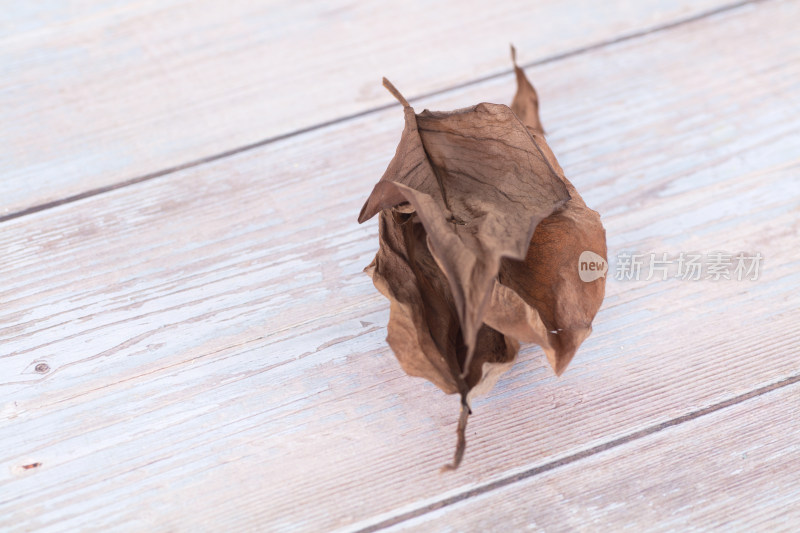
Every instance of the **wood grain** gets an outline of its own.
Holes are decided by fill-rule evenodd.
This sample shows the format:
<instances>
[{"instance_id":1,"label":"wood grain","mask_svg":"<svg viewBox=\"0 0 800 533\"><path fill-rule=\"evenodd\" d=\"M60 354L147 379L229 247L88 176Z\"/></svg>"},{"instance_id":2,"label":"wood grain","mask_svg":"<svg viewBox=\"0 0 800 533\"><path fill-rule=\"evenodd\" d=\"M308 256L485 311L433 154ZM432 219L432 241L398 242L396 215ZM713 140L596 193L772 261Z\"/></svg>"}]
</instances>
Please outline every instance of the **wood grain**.
<instances>
[{"instance_id":1,"label":"wood grain","mask_svg":"<svg viewBox=\"0 0 800 533\"><path fill-rule=\"evenodd\" d=\"M599 531L792 531L800 521L800 499L796 479L800 466L800 435L795 429L800 413L800 386L794 385L758 397L746 402L596 455L590 458L469 499L391 528L386 531L514 531L537 530L552 532Z\"/></svg>"},{"instance_id":2,"label":"wood grain","mask_svg":"<svg viewBox=\"0 0 800 533\"><path fill-rule=\"evenodd\" d=\"M392 154L402 123L399 107L301 135L247 153L1 224L2 285L0 295L0 529L300 529L363 528L584 449L619 438L800 373L797 294L800 193L797 142L800 118L785 110L800 109L800 38L793 23L800 11L796 3L771 1L529 70L540 93L545 127L561 162L589 205L603 213L611 251L759 250L766 259L758 282L609 281L607 299L591 336L567 373L556 381L538 351L530 347L488 398L475 404L465 465L450 476L435 473L452 453L458 400L402 373L383 340L389 307L360 271L377 248L375 225L356 225L357 210ZM447 109L482 101L509 101L514 85L510 75L428 100L430 108Z\"/></svg>"},{"instance_id":3,"label":"wood grain","mask_svg":"<svg viewBox=\"0 0 800 533\"><path fill-rule=\"evenodd\" d=\"M0 217L97 189L160 173L210 156L393 102L380 85L380 77L387 74L411 96L443 89L481 76L509 70L507 42L516 42L524 61L532 61L690 17L727 4L722 0L649 0L645 2L608 1L600 8L590 0L527 2L520 0L493 2L491 11L450 1L363 2L225 1L153 0L85 2L12 3L4 8L0 33Z\"/></svg>"}]
</instances>

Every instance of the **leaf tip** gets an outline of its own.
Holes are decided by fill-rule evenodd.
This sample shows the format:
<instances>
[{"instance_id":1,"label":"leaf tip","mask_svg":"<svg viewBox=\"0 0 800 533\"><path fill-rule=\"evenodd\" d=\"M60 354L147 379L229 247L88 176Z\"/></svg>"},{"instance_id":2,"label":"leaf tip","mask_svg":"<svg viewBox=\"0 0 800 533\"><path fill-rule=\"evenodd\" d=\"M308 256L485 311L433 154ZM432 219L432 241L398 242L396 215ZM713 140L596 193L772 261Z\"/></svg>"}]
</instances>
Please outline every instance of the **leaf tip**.
<instances>
[{"instance_id":1,"label":"leaf tip","mask_svg":"<svg viewBox=\"0 0 800 533\"><path fill-rule=\"evenodd\" d=\"M367 212L369 201L367 201L362 207L362 208L358 216L358 223L361 224L363 223L371 217L367 217Z\"/></svg>"},{"instance_id":2,"label":"leaf tip","mask_svg":"<svg viewBox=\"0 0 800 533\"><path fill-rule=\"evenodd\" d=\"M577 350L577 345L569 349L560 351L553 354L553 359L550 361L553 369L557 377L561 376L569 365L573 358Z\"/></svg>"},{"instance_id":3,"label":"leaf tip","mask_svg":"<svg viewBox=\"0 0 800 533\"><path fill-rule=\"evenodd\" d=\"M514 67L517 67L516 52L516 50L513 44L514 43L510 43L510 48L512 61L514 65Z\"/></svg>"},{"instance_id":4,"label":"leaf tip","mask_svg":"<svg viewBox=\"0 0 800 533\"><path fill-rule=\"evenodd\" d=\"M382 82L383 86L405 107L410 107L410 104L408 102L394 85L385 77L383 77Z\"/></svg>"}]
</instances>

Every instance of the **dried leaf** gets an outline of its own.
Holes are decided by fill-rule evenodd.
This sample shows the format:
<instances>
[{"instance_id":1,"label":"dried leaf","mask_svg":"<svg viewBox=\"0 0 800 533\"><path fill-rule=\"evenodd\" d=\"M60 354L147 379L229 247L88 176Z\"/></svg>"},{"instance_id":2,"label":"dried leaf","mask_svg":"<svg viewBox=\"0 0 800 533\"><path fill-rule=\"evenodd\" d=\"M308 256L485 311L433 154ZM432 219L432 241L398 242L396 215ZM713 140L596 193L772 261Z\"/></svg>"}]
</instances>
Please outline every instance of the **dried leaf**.
<instances>
[{"instance_id":1,"label":"dried leaf","mask_svg":"<svg viewBox=\"0 0 800 533\"><path fill-rule=\"evenodd\" d=\"M591 323L604 297L604 278L584 283L578 275L578 258L585 249L606 257L605 234L597 213L587 207L566 177L543 137L536 91L518 66L512 49L518 88L512 107L486 103L450 112L415 112L401 94L384 78L384 84L404 106L405 126L395 155L360 212L359 223L379 214L379 252L367 269L377 289L391 301L387 340L407 374L426 378L447 393L460 393L462 404L455 458L450 468L456 468L463 457L469 401L475 394L486 392L513 363L521 341L540 344L557 375L564 371L581 342L591 333Z\"/></svg>"}]
</instances>

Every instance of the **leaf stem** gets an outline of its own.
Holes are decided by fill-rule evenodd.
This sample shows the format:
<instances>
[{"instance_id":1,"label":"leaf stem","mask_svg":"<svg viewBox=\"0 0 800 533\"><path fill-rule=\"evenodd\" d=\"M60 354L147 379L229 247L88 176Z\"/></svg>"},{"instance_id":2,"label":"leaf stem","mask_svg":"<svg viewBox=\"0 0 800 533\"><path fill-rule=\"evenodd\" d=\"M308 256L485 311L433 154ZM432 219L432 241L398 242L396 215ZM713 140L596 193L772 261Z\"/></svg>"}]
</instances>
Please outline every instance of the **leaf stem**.
<instances>
[{"instance_id":1,"label":"leaf stem","mask_svg":"<svg viewBox=\"0 0 800 533\"><path fill-rule=\"evenodd\" d=\"M467 401L466 396L462 395L461 409L457 431L457 444L452 463L444 465L440 470L440 473L455 470L457 469L462 461L465 452L466 444L466 433L467 421L471 411Z\"/></svg>"},{"instance_id":2,"label":"leaf stem","mask_svg":"<svg viewBox=\"0 0 800 533\"><path fill-rule=\"evenodd\" d=\"M401 104L405 107L410 107L410 104L408 102L399 91L387 78L383 77L383 85Z\"/></svg>"}]
</instances>

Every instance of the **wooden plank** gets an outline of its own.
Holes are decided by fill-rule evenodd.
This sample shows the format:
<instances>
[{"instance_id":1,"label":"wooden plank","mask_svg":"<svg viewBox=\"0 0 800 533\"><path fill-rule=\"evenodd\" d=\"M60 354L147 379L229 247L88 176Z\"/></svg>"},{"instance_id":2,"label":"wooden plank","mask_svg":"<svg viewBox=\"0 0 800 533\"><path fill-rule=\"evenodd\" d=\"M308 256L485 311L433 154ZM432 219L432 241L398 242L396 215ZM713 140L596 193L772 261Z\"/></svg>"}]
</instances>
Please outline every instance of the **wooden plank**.
<instances>
[{"instance_id":1,"label":"wooden plank","mask_svg":"<svg viewBox=\"0 0 800 533\"><path fill-rule=\"evenodd\" d=\"M582 460L466 500L403 523L387 531L610 531L792 531L800 522L800 492L797 485L797 474L800 470L800 434L797 430L797 421L800 416L800 386L794 385L767 394Z\"/></svg>"},{"instance_id":2,"label":"wooden plank","mask_svg":"<svg viewBox=\"0 0 800 533\"><path fill-rule=\"evenodd\" d=\"M314 530L372 524L581 449L609 441L798 373L797 307L798 165L795 137L800 121L784 110L799 107L800 38L792 24L800 9L795 3L775 1L531 70L542 97L545 124L561 161L589 203L604 214L611 250L754 250L765 255L765 269L759 282L612 282L593 334L564 378L555 381L538 351L530 347L489 398L476 403L465 467L446 477L435 473L451 452L457 403L420 380L404 377L384 343L387 306L360 271L375 251L375 225L356 226L355 213L391 155L400 130L399 108L276 143L235 157L0 225L0 257L4 257L0 318L0 414L0 528L175 528L207 527ZM512 82L508 76L429 101L442 110L483 100L508 101ZM39 363L50 365L50 373L37 374Z\"/></svg>"},{"instance_id":3,"label":"wooden plank","mask_svg":"<svg viewBox=\"0 0 800 533\"><path fill-rule=\"evenodd\" d=\"M493 2L490 13L452 1L387 3L331 1L323 4L291 1L118 1L108 2L14 3L4 8L0 34L0 218L31 208L155 173L392 102L379 83L382 75L391 76L411 97L509 69L507 42L516 42L525 61L543 58L692 16L725 5L723 0L649 0L645 2L609 1L600 9L590 0L527 2L516 0Z\"/></svg>"}]
</instances>

